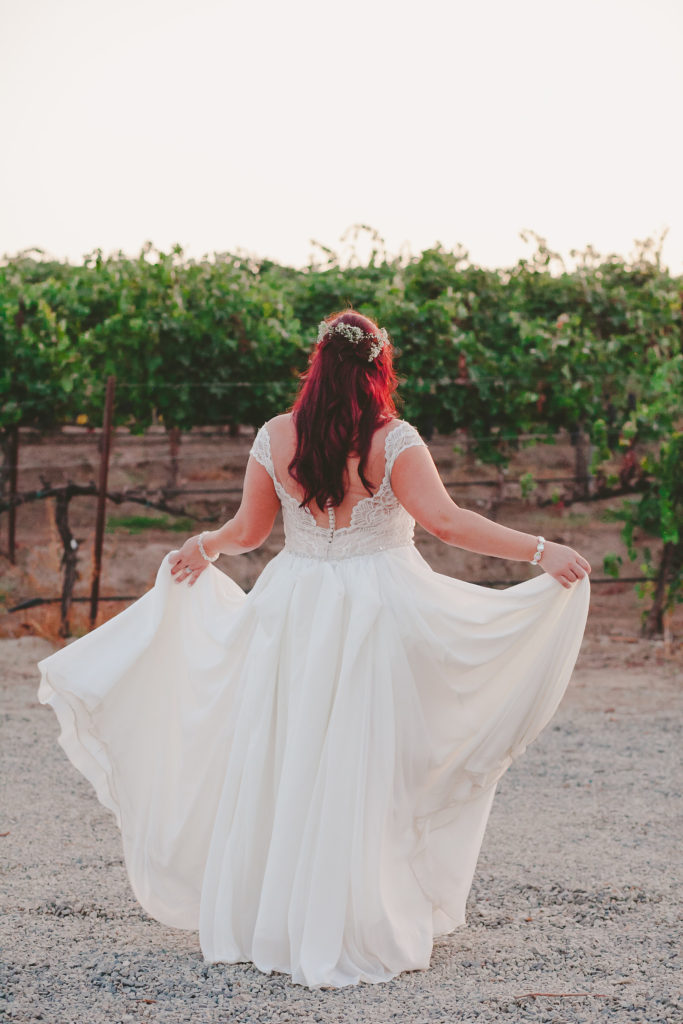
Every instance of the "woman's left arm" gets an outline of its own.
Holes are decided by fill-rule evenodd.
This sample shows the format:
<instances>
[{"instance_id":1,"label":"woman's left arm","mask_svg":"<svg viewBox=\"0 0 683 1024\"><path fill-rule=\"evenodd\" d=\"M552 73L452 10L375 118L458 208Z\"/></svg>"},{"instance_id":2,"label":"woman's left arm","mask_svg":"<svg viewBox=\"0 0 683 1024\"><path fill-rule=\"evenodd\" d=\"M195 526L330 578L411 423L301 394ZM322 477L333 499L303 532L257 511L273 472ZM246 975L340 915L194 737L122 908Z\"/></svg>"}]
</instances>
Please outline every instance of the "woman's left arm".
<instances>
[{"instance_id":1,"label":"woman's left arm","mask_svg":"<svg viewBox=\"0 0 683 1024\"><path fill-rule=\"evenodd\" d=\"M245 474L241 504L235 516L218 529L204 533L203 546L207 555L211 558L218 554L236 555L259 547L270 535L280 504L270 476L262 465L250 456ZM203 557L199 548L199 536L191 536L170 560L171 570L177 582L189 581L192 586L209 563Z\"/></svg>"}]
</instances>

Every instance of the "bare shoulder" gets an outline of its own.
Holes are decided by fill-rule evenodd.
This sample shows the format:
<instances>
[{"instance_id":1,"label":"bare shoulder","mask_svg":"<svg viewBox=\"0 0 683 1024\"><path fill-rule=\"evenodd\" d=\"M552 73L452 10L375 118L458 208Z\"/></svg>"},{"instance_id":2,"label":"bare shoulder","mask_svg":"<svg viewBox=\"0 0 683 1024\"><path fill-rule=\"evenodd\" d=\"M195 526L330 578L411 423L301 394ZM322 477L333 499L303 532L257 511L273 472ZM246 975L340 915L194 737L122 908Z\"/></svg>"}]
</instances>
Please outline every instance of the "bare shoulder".
<instances>
[{"instance_id":1,"label":"bare shoulder","mask_svg":"<svg viewBox=\"0 0 683 1024\"><path fill-rule=\"evenodd\" d=\"M281 427L286 424L292 424L293 420L291 411L286 413L278 414L267 421L268 427L274 427L276 428Z\"/></svg>"},{"instance_id":2,"label":"bare shoulder","mask_svg":"<svg viewBox=\"0 0 683 1024\"><path fill-rule=\"evenodd\" d=\"M283 463L289 462L296 445L296 432L293 418L291 413L284 413L271 418L266 425L268 430L272 455L276 465L280 465L281 472Z\"/></svg>"},{"instance_id":3,"label":"bare shoulder","mask_svg":"<svg viewBox=\"0 0 683 1024\"><path fill-rule=\"evenodd\" d=\"M395 417L386 421L376 428L372 436L370 443L371 458L383 458L386 439L389 433L398 425L403 421Z\"/></svg>"},{"instance_id":4,"label":"bare shoulder","mask_svg":"<svg viewBox=\"0 0 683 1024\"><path fill-rule=\"evenodd\" d=\"M377 431L378 435L384 437L401 424L406 422L396 416L383 424Z\"/></svg>"},{"instance_id":5,"label":"bare shoulder","mask_svg":"<svg viewBox=\"0 0 683 1024\"><path fill-rule=\"evenodd\" d=\"M390 434L396 430L396 440L410 438L414 440L420 439L424 445L425 443L418 429L413 424L406 420L396 418L391 421L387 427L386 434Z\"/></svg>"},{"instance_id":6,"label":"bare shoulder","mask_svg":"<svg viewBox=\"0 0 683 1024\"><path fill-rule=\"evenodd\" d=\"M387 425L388 431L396 427L401 426L411 429L418 433L419 433L418 429L414 424L407 420L397 417L389 421Z\"/></svg>"},{"instance_id":7,"label":"bare shoulder","mask_svg":"<svg viewBox=\"0 0 683 1024\"><path fill-rule=\"evenodd\" d=\"M266 422L269 433L271 437L278 438L290 435L294 429L294 425L293 418L291 413L285 413L276 415Z\"/></svg>"}]
</instances>

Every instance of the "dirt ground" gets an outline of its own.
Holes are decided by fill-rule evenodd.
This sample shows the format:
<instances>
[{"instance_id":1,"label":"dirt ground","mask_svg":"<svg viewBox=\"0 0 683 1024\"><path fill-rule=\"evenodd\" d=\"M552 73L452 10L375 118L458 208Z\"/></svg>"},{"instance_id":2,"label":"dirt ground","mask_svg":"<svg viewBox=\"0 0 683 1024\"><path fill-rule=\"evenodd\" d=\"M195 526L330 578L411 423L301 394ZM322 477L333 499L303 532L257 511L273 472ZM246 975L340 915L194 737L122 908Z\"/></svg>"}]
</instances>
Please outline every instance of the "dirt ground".
<instances>
[{"instance_id":1,"label":"dirt ground","mask_svg":"<svg viewBox=\"0 0 683 1024\"><path fill-rule=\"evenodd\" d=\"M364 985L333 991L313 991L291 984L287 975L262 973L249 963L205 965L196 933L168 928L143 913L130 890L115 820L98 802L88 782L69 764L57 742L58 724L51 711L37 703L38 663L54 646L36 635L0 640L0 773L5 783L0 828L4 868L0 888L0 1019L19 1024L184 1024L270 1024L317 1020L323 1024L451 1024L456 1021L532 1021L568 1024L671 1024L683 1014L680 992L680 770L682 690L678 665L658 660L645 640L626 645L614 635L590 635L554 721L500 782L467 904L467 926L435 941L428 971L406 972L385 985Z\"/></svg>"}]
</instances>

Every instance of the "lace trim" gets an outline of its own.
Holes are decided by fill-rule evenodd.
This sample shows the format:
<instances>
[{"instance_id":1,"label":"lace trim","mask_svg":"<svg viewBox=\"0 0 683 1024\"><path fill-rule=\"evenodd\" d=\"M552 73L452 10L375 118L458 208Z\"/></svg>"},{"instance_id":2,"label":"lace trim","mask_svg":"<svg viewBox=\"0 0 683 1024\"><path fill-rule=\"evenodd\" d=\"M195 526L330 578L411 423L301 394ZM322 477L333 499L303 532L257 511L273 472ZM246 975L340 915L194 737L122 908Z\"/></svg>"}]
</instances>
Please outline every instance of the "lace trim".
<instances>
[{"instance_id":1,"label":"lace trim","mask_svg":"<svg viewBox=\"0 0 683 1024\"><path fill-rule=\"evenodd\" d=\"M401 421L388 432L385 438L385 471L383 479L376 493L358 501L352 511L351 525L353 525L353 514L358 506L366 502L371 502L378 498L383 490L390 487L390 479L393 466L399 454L413 446L426 446L417 429L405 421ZM279 497L280 491L289 499L299 504L297 499L290 495L277 478L275 474L267 425L263 424L259 429L254 440L250 453L267 471L274 483Z\"/></svg>"},{"instance_id":2,"label":"lace trim","mask_svg":"<svg viewBox=\"0 0 683 1024\"><path fill-rule=\"evenodd\" d=\"M276 493L283 506L287 502L293 503L295 508L314 519L309 509L301 509L298 500L288 493L275 474L270 445L270 438L266 423L258 431L250 452L259 463L264 466L273 481ZM326 531L328 527L319 527Z\"/></svg>"},{"instance_id":3,"label":"lace trim","mask_svg":"<svg viewBox=\"0 0 683 1024\"><path fill-rule=\"evenodd\" d=\"M250 455L264 467L275 483L275 476L270 447L270 437L265 423L259 429L250 450Z\"/></svg>"},{"instance_id":4,"label":"lace trim","mask_svg":"<svg viewBox=\"0 0 683 1024\"><path fill-rule=\"evenodd\" d=\"M405 421L400 421L387 435L385 439L385 479L389 479L397 456L407 449L414 446L426 446L418 431L412 425Z\"/></svg>"},{"instance_id":5,"label":"lace trim","mask_svg":"<svg viewBox=\"0 0 683 1024\"><path fill-rule=\"evenodd\" d=\"M417 430L405 421L401 421L387 433L385 440L385 470L383 479L376 493L360 500L353 506L349 525L332 531L327 527L319 525L309 509L301 507L297 498L291 495L275 475L268 430L265 423L258 431L250 453L269 472L282 507L287 550L307 557L337 559L383 550L412 543L415 521L399 503L391 488L391 471L399 454L411 446L425 445Z\"/></svg>"}]
</instances>

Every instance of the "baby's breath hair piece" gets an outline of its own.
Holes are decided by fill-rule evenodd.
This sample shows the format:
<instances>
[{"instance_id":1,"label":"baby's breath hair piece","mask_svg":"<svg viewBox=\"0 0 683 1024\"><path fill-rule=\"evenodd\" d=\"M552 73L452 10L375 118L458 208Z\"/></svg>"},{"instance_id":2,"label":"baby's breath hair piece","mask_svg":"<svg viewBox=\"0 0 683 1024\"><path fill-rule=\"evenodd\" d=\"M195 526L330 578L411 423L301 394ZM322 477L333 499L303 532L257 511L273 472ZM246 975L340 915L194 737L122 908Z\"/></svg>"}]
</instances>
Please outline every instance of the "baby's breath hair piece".
<instances>
[{"instance_id":1,"label":"baby's breath hair piece","mask_svg":"<svg viewBox=\"0 0 683 1024\"><path fill-rule=\"evenodd\" d=\"M376 335L367 333L360 327L342 322L332 326L325 320L319 323L317 343L321 342L325 336L333 331L340 334L353 344L358 344L365 338L373 339L369 349L368 359L369 363L374 360L388 341L387 331L383 328L378 331Z\"/></svg>"}]
</instances>

